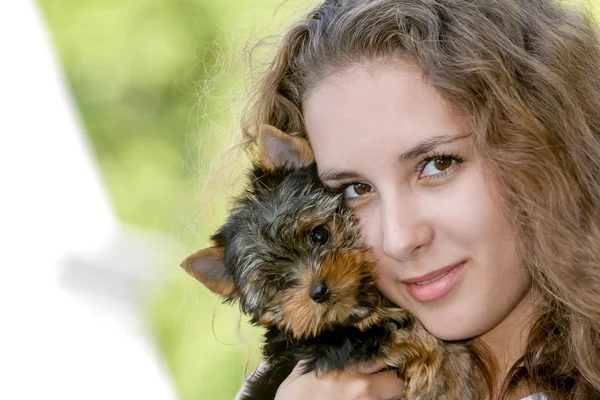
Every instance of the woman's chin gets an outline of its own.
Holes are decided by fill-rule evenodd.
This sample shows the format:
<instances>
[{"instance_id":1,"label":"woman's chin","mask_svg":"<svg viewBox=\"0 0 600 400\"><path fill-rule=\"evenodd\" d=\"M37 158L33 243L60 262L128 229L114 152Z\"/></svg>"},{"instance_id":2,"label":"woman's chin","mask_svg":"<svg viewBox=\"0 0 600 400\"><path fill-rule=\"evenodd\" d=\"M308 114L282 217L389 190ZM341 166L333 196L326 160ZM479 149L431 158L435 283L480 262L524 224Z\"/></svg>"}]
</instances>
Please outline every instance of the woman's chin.
<instances>
[{"instance_id":1,"label":"woman's chin","mask_svg":"<svg viewBox=\"0 0 600 400\"><path fill-rule=\"evenodd\" d=\"M479 335L485 330L483 326L475 326L465 322L461 323L455 322L462 320L459 318L436 318L432 316L424 316L420 320L426 330L439 339L446 341L457 341L470 339Z\"/></svg>"}]
</instances>

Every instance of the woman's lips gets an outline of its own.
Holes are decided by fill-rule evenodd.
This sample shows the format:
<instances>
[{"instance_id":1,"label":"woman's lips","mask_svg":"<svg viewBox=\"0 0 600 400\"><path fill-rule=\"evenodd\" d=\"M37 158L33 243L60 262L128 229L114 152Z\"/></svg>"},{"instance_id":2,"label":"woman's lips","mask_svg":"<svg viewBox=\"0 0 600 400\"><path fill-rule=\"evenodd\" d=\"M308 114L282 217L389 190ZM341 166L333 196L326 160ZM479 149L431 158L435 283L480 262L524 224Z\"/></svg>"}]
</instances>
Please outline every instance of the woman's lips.
<instances>
[{"instance_id":1,"label":"woman's lips","mask_svg":"<svg viewBox=\"0 0 600 400\"><path fill-rule=\"evenodd\" d=\"M412 297L419 302L429 302L437 300L447 295L456 285L462 276L461 272L466 261L462 261L419 277L403 280L402 283L406 284L408 290Z\"/></svg>"}]
</instances>

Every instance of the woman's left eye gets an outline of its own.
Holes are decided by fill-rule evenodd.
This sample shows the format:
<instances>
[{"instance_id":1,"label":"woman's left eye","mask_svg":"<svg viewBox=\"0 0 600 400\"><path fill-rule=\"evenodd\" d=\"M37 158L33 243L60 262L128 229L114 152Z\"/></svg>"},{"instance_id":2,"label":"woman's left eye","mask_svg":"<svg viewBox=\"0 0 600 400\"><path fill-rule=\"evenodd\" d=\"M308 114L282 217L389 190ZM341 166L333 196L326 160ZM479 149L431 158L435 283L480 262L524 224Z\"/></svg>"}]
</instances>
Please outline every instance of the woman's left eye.
<instances>
[{"instance_id":1,"label":"woman's left eye","mask_svg":"<svg viewBox=\"0 0 600 400\"><path fill-rule=\"evenodd\" d=\"M463 158L456 155L435 155L437 156L424 157L424 159L417 168L420 178L428 179L433 178L439 178L444 176L449 173L455 168L457 164L461 164L464 160Z\"/></svg>"}]
</instances>

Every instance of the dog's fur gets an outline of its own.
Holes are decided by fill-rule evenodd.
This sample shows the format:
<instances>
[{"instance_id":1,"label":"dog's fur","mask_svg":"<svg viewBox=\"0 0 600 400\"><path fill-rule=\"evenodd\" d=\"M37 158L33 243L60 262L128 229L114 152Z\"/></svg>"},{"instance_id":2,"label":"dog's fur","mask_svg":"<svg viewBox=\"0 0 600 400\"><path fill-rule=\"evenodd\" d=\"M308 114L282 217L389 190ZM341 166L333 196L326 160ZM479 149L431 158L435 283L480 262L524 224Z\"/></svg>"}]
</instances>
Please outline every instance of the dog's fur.
<instances>
[{"instance_id":1,"label":"dog's fur","mask_svg":"<svg viewBox=\"0 0 600 400\"><path fill-rule=\"evenodd\" d=\"M229 218L212 238L215 246L193 253L181 264L185 270L226 301L239 303L241 310L251 318L252 323L266 328L263 352L267 367L249 380L243 400L272 400L279 386L300 360L305 363L305 372L325 373L359 363L368 363L383 359L389 365L397 368L399 376L407 381L406 400L440 399L451 400L476 399L473 366L469 353L463 344L442 342L431 335L407 312L391 304L377 290L373 268L375 262L369 251L359 245L357 223L351 212L345 208L341 194L327 190L319 181L312 151L306 140L282 132L266 124L261 130L259 140L259 158L250 174L250 181L246 192L236 199Z\"/></svg>"}]
</instances>

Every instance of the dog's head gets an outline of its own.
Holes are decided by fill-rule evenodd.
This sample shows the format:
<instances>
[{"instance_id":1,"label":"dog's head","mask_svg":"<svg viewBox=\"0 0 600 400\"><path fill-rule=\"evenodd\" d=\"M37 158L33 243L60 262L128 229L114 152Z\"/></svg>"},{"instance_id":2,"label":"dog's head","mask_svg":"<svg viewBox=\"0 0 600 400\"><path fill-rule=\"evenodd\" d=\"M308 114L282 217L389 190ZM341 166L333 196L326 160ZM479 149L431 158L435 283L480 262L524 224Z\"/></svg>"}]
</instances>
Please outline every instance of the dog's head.
<instances>
[{"instance_id":1,"label":"dog's head","mask_svg":"<svg viewBox=\"0 0 600 400\"><path fill-rule=\"evenodd\" d=\"M342 195L326 189L319 180L312 150L305 139L284 133L271 126L262 126L259 138L259 158L250 175L249 185L244 194L235 200L233 208L226 222L211 238L215 246L194 253L182 262L183 268L212 291L228 301L238 301L243 312L250 316L253 322L264 327L276 326L299 338L315 336L324 330L343 325L361 326L373 315L380 299L375 283L373 271L374 261L368 251L358 245L357 223L353 216L343 205Z\"/></svg>"}]
</instances>

